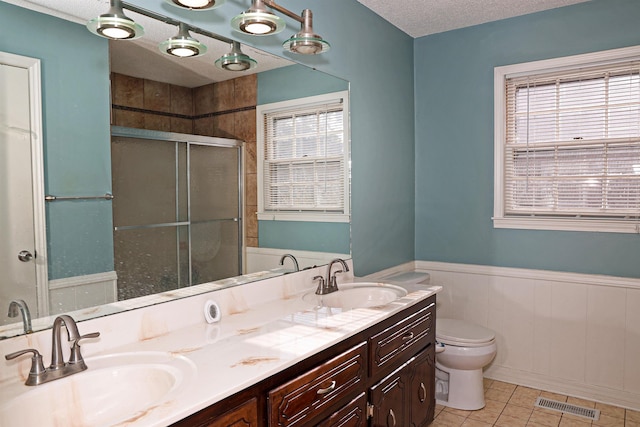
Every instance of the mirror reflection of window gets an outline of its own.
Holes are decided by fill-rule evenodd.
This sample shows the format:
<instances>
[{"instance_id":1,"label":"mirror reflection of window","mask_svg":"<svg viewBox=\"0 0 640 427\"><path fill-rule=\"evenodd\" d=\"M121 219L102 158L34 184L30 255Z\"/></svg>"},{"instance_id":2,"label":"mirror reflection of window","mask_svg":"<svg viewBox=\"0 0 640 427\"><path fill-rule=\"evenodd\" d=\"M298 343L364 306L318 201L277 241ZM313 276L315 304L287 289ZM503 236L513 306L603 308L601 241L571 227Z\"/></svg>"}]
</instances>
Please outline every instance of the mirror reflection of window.
<instances>
[{"instance_id":1,"label":"mirror reflection of window","mask_svg":"<svg viewBox=\"0 0 640 427\"><path fill-rule=\"evenodd\" d=\"M347 130L348 99L346 93L336 93L258 106L259 127L258 136L258 160L259 216L263 219L289 219L311 221L338 221L348 213L348 178L349 152Z\"/></svg>"}]
</instances>

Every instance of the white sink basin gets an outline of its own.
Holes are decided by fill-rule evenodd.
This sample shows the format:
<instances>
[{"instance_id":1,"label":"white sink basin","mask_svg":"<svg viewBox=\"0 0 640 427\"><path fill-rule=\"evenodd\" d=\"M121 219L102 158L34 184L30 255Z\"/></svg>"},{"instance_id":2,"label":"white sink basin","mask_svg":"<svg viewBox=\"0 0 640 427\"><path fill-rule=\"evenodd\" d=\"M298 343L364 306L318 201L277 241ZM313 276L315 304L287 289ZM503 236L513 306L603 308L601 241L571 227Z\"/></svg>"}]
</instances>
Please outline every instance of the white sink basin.
<instances>
[{"instance_id":1,"label":"white sink basin","mask_svg":"<svg viewBox=\"0 0 640 427\"><path fill-rule=\"evenodd\" d=\"M315 306L329 307L334 308L349 309L385 306L407 295L407 291L401 287L384 283L368 282L359 282L355 283L343 284L338 285L339 290L330 294L322 295L317 295L313 292L303 295L303 300Z\"/></svg>"},{"instance_id":2,"label":"white sink basin","mask_svg":"<svg viewBox=\"0 0 640 427\"><path fill-rule=\"evenodd\" d=\"M138 352L117 354L85 359L89 369L68 377L37 386L30 387L22 385L16 389L20 392L14 397L0 403L0 425L47 426L78 425L87 426L110 426L136 419L180 391L195 374L195 365L186 358L162 352Z\"/></svg>"}]
</instances>

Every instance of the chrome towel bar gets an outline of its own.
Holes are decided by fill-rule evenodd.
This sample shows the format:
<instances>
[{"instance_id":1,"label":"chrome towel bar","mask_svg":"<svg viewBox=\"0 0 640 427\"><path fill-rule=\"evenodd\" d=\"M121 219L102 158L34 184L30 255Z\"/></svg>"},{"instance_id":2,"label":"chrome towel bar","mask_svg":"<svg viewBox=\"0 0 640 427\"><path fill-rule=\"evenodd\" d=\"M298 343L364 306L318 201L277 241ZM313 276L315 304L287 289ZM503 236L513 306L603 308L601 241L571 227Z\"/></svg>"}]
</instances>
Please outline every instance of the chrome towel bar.
<instances>
[{"instance_id":1,"label":"chrome towel bar","mask_svg":"<svg viewBox=\"0 0 640 427\"><path fill-rule=\"evenodd\" d=\"M45 195L45 201L55 201L76 200L99 200L97 199L111 200L115 197L110 193L105 193L104 195L98 196L61 196Z\"/></svg>"}]
</instances>

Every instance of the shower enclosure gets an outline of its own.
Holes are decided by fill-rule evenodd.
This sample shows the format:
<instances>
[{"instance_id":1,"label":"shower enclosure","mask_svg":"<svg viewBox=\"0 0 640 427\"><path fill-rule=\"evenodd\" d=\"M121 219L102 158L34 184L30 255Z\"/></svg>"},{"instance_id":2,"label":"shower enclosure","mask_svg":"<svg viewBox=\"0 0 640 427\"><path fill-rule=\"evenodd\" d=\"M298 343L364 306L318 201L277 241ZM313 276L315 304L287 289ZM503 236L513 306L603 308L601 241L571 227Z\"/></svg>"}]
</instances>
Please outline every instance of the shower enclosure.
<instances>
[{"instance_id":1,"label":"shower enclosure","mask_svg":"<svg viewBox=\"0 0 640 427\"><path fill-rule=\"evenodd\" d=\"M236 140L117 127L112 127L112 166L115 269L118 277L118 299L122 300L152 294L239 275L242 268L242 175L241 142Z\"/></svg>"}]
</instances>

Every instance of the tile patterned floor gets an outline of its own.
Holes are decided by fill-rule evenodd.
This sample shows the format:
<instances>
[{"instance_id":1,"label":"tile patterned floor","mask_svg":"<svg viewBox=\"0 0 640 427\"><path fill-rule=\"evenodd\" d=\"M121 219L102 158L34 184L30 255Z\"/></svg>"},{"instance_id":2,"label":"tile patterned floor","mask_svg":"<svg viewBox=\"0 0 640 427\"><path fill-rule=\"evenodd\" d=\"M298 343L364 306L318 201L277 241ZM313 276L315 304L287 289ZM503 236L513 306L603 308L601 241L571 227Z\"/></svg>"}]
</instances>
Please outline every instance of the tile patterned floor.
<instances>
[{"instance_id":1,"label":"tile patterned floor","mask_svg":"<svg viewBox=\"0 0 640 427\"><path fill-rule=\"evenodd\" d=\"M640 427L640 412L552 393L503 382L485 379L485 395L486 405L483 409L476 411L466 411L449 408L437 404L435 413L436 417L430 427L485 427L489 426L506 427L582 427L591 426L614 427ZM538 396L590 408L600 409L600 417L598 421L591 421L581 417L540 408L534 406Z\"/></svg>"}]
</instances>

